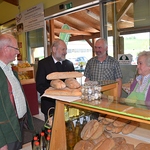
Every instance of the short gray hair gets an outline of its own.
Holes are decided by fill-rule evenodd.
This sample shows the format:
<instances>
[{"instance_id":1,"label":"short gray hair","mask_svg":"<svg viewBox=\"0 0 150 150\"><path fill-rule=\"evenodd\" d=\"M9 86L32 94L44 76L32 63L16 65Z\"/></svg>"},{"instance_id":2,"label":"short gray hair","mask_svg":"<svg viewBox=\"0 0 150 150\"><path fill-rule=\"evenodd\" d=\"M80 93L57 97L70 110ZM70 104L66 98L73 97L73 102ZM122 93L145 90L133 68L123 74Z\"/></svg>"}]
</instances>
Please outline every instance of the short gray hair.
<instances>
[{"instance_id":1,"label":"short gray hair","mask_svg":"<svg viewBox=\"0 0 150 150\"><path fill-rule=\"evenodd\" d=\"M150 66L150 51L143 51L138 54L138 58L142 56L144 56L146 61L147 66Z\"/></svg>"},{"instance_id":2,"label":"short gray hair","mask_svg":"<svg viewBox=\"0 0 150 150\"><path fill-rule=\"evenodd\" d=\"M11 34L1 34L0 37L0 49L4 48L3 47L8 45L12 43L12 41L15 37Z\"/></svg>"},{"instance_id":3,"label":"short gray hair","mask_svg":"<svg viewBox=\"0 0 150 150\"><path fill-rule=\"evenodd\" d=\"M52 44L51 49L52 52L53 47L57 47L56 48L59 46L60 42L64 42L65 43L63 40L59 39L55 40Z\"/></svg>"},{"instance_id":4,"label":"short gray hair","mask_svg":"<svg viewBox=\"0 0 150 150\"><path fill-rule=\"evenodd\" d=\"M107 40L103 38L100 38L96 40L96 42L101 41L103 41L105 45L106 48L108 45L108 44Z\"/></svg>"}]
</instances>

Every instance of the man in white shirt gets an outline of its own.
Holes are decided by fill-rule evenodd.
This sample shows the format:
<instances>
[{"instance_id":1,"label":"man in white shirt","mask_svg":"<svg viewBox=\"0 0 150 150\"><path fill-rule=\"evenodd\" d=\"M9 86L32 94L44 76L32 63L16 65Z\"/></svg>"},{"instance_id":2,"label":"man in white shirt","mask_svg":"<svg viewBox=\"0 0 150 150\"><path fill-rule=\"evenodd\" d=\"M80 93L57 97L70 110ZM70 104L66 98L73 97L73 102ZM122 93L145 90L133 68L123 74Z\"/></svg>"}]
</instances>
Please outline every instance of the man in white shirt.
<instances>
[{"instance_id":1,"label":"man in white shirt","mask_svg":"<svg viewBox=\"0 0 150 150\"><path fill-rule=\"evenodd\" d=\"M22 148L22 143L23 127L26 119L29 129L34 130L32 118L26 101L24 93L23 93L21 85L18 78L17 73L12 70L10 63L15 60L15 57L20 53L19 50L16 38L12 35L8 34L1 34L0 37L0 89L0 150L18 150Z\"/></svg>"}]
</instances>

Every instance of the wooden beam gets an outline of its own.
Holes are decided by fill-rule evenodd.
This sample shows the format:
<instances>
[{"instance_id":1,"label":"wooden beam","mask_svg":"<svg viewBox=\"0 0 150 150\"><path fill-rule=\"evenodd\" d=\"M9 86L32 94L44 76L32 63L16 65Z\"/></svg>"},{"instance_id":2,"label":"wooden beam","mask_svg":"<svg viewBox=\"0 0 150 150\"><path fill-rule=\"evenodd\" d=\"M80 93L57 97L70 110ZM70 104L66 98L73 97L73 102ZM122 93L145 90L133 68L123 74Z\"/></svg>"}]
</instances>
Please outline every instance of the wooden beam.
<instances>
[{"instance_id":1,"label":"wooden beam","mask_svg":"<svg viewBox=\"0 0 150 150\"><path fill-rule=\"evenodd\" d=\"M100 36L100 32L96 33L95 33L89 36L90 35L79 35L71 37L70 38L69 42L70 41L83 40L87 40L95 38L99 38Z\"/></svg>"},{"instance_id":2,"label":"wooden beam","mask_svg":"<svg viewBox=\"0 0 150 150\"><path fill-rule=\"evenodd\" d=\"M85 35L90 35L92 34L87 32L75 30L61 29L56 29L55 27L54 32L57 33L62 33L60 32L65 33L67 33L77 35L82 35L80 34Z\"/></svg>"},{"instance_id":3,"label":"wooden beam","mask_svg":"<svg viewBox=\"0 0 150 150\"><path fill-rule=\"evenodd\" d=\"M55 39L54 35L55 37L54 30L54 19L50 19L52 20L49 20L49 41L51 46L54 41ZM47 52L48 56L51 54L50 47L49 47Z\"/></svg>"},{"instance_id":4,"label":"wooden beam","mask_svg":"<svg viewBox=\"0 0 150 150\"><path fill-rule=\"evenodd\" d=\"M83 14L81 15L75 13L70 16L73 18L75 18L85 23L90 26L90 27L96 29L94 30L100 31L100 26L95 23L95 24L91 21L87 21L87 19L86 15Z\"/></svg>"},{"instance_id":5,"label":"wooden beam","mask_svg":"<svg viewBox=\"0 0 150 150\"><path fill-rule=\"evenodd\" d=\"M117 15L117 21L118 23L121 19L123 15L124 16L131 6L132 5L133 5L134 0L127 0Z\"/></svg>"}]
</instances>

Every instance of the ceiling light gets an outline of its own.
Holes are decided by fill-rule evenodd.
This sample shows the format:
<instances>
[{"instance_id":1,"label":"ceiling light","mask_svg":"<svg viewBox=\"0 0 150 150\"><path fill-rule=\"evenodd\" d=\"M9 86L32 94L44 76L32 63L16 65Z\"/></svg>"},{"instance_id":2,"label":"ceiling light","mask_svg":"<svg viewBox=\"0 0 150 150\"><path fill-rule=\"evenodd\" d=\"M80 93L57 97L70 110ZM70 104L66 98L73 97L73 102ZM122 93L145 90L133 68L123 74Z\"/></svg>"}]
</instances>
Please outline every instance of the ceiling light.
<instances>
[{"instance_id":1,"label":"ceiling light","mask_svg":"<svg viewBox=\"0 0 150 150\"><path fill-rule=\"evenodd\" d=\"M100 19L99 15L97 15L91 11L87 9L88 10L86 10L88 15L98 21L100 21Z\"/></svg>"}]
</instances>

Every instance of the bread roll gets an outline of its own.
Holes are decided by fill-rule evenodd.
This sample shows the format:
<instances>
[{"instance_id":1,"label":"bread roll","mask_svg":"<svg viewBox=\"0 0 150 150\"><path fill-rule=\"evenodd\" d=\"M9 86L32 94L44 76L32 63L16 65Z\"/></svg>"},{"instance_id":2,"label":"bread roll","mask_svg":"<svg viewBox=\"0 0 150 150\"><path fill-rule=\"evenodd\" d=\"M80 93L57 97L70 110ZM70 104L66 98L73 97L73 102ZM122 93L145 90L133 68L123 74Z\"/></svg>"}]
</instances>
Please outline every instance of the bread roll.
<instances>
[{"instance_id":1,"label":"bread roll","mask_svg":"<svg viewBox=\"0 0 150 150\"><path fill-rule=\"evenodd\" d=\"M66 87L67 88L61 89L55 89L51 87L49 87L49 88L45 90L44 94L48 95L57 96L80 96L82 95L81 91L81 88L77 89L70 89Z\"/></svg>"},{"instance_id":2,"label":"bread roll","mask_svg":"<svg viewBox=\"0 0 150 150\"><path fill-rule=\"evenodd\" d=\"M113 122L117 119L117 117L109 115L106 115L105 120L112 123Z\"/></svg>"},{"instance_id":3,"label":"bread roll","mask_svg":"<svg viewBox=\"0 0 150 150\"><path fill-rule=\"evenodd\" d=\"M126 141L124 137L113 137L114 143L115 141L115 146L118 146L122 144L126 144Z\"/></svg>"},{"instance_id":4,"label":"bread roll","mask_svg":"<svg viewBox=\"0 0 150 150\"><path fill-rule=\"evenodd\" d=\"M105 130L104 130L103 134L107 137L105 138L112 138L112 134L109 132Z\"/></svg>"},{"instance_id":5,"label":"bread roll","mask_svg":"<svg viewBox=\"0 0 150 150\"><path fill-rule=\"evenodd\" d=\"M129 122L131 123L126 124L124 128L122 130L123 135L124 134L128 134L134 131L140 124L141 123L134 121Z\"/></svg>"},{"instance_id":6,"label":"bread roll","mask_svg":"<svg viewBox=\"0 0 150 150\"><path fill-rule=\"evenodd\" d=\"M75 146L74 145L74 150L92 150L94 146L90 141L80 140L81 141L77 142Z\"/></svg>"},{"instance_id":7,"label":"bread roll","mask_svg":"<svg viewBox=\"0 0 150 150\"><path fill-rule=\"evenodd\" d=\"M90 139L94 140L92 139L96 139L100 136L101 136L104 130L104 125L100 123L99 122L99 126L95 132L90 138Z\"/></svg>"},{"instance_id":8,"label":"bread roll","mask_svg":"<svg viewBox=\"0 0 150 150\"><path fill-rule=\"evenodd\" d=\"M81 132L81 138L84 140L86 140L90 138L95 132L98 128L99 126L99 122L96 120L92 120L88 122L83 128Z\"/></svg>"},{"instance_id":9,"label":"bread roll","mask_svg":"<svg viewBox=\"0 0 150 150\"><path fill-rule=\"evenodd\" d=\"M99 143L96 145L95 146L93 149L94 150L111 150L115 145L115 143L113 139L112 138L108 138L106 139L101 143Z\"/></svg>"},{"instance_id":10,"label":"bread roll","mask_svg":"<svg viewBox=\"0 0 150 150\"><path fill-rule=\"evenodd\" d=\"M118 127L114 126L112 122L111 124L107 125L106 128L107 131L111 131L112 133L116 133L117 134L121 132L124 126L119 127L121 126Z\"/></svg>"},{"instance_id":11,"label":"bread roll","mask_svg":"<svg viewBox=\"0 0 150 150\"><path fill-rule=\"evenodd\" d=\"M113 150L134 150L134 146L135 145L126 143L125 144L117 145L118 146L114 145L116 146L111 149ZM141 150L141 149L140 148L140 150ZM144 148L144 150L145 150L145 149Z\"/></svg>"},{"instance_id":12,"label":"bread roll","mask_svg":"<svg viewBox=\"0 0 150 150\"><path fill-rule=\"evenodd\" d=\"M104 118L102 121L103 124L105 125L109 125L111 122L108 121Z\"/></svg>"},{"instance_id":13,"label":"bread roll","mask_svg":"<svg viewBox=\"0 0 150 150\"><path fill-rule=\"evenodd\" d=\"M75 71L70 72L72 71L68 72L54 72L47 75L46 78L47 80L60 79L74 78L78 78L83 76L83 74L79 72Z\"/></svg>"},{"instance_id":14,"label":"bread roll","mask_svg":"<svg viewBox=\"0 0 150 150\"><path fill-rule=\"evenodd\" d=\"M114 127L112 123L111 123L109 124L104 128L108 131L112 131Z\"/></svg>"},{"instance_id":15,"label":"bread roll","mask_svg":"<svg viewBox=\"0 0 150 150\"><path fill-rule=\"evenodd\" d=\"M125 126L126 124L130 122L129 120L122 118L116 118L118 119L114 121L113 124L114 126L119 127Z\"/></svg>"},{"instance_id":16,"label":"bread roll","mask_svg":"<svg viewBox=\"0 0 150 150\"><path fill-rule=\"evenodd\" d=\"M135 150L150 150L150 144L144 143L139 143L135 148Z\"/></svg>"},{"instance_id":17,"label":"bread roll","mask_svg":"<svg viewBox=\"0 0 150 150\"><path fill-rule=\"evenodd\" d=\"M72 78L69 78L65 80L65 83L68 88L75 89L80 87L80 85L78 81L76 79Z\"/></svg>"},{"instance_id":18,"label":"bread roll","mask_svg":"<svg viewBox=\"0 0 150 150\"><path fill-rule=\"evenodd\" d=\"M103 116L99 116L98 119L99 123L100 122L104 121L102 120L105 119Z\"/></svg>"},{"instance_id":19,"label":"bread roll","mask_svg":"<svg viewBox=\"0 0 150 150\"><path fill-rule=\"evenodd\" d=\"M59 79L54 79L56 80L52 80L50 84L51 86L52 87L56 89L63 89L67 86L66 85L63 81Z\"/></svg>"},{"instance_id":20,"label":"bread roll","mask_svg":"<svg viewBox=\"0 0 150 150\"><path fill-rule=\"evenodd\" d=\"M92 143L95 145L101 142L102 142L107 138L103 132L97 139L92 140Z\"/></svg>"}]
</instances>

